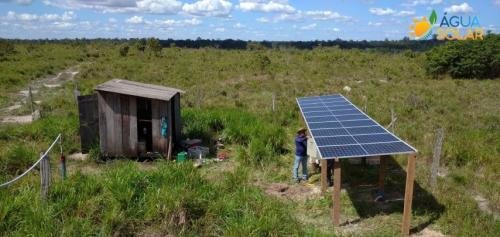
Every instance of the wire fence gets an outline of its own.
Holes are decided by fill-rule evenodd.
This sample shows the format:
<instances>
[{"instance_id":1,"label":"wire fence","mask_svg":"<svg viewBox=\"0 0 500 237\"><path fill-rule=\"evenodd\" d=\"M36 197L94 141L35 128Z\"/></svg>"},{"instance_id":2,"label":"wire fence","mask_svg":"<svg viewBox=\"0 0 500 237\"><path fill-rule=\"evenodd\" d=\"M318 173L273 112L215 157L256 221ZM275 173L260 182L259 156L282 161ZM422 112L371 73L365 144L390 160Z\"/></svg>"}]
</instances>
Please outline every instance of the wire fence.
<instances>
[{"instance_id":1,"label":"wire fence","mask_svg":"<svg viewBox=\"0 0 500 237\"><path fill-rule=\"evenodd\" d=\"M58 141L61 148L61 152L62 150L61 137L62 137L60 133L57 137L46 151L46 152L41 155L40 157L31 167L21 174L13 179L5 183L1 184L0 183L0 188L6 187L17 181L26 175L36 167L43 159L47 157L49 153L56 144Z\"/></svg>"}]
</instances>

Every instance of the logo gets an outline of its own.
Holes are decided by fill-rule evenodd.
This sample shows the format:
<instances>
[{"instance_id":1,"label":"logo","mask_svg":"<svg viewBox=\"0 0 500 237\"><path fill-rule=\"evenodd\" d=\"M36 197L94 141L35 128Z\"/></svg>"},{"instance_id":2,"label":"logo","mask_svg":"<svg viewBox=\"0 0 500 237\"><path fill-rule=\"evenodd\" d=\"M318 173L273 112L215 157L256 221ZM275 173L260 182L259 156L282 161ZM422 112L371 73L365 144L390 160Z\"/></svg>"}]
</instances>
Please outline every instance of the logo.
<instances>
[{"instance_id":1,"label":"logo","mask_svg":"<svg viewBox=\"0 0 500 237\"><path fill-rule=\"evenodd\" d=\"M422 18L414 18L413 23L410 27L410 36L416 40L424 40L433 38L433 35L436 35L436 39L441 40L483 40L484 30L480 25L478 16L466 16L448 15L447 11L443 15L438 26L437 24L438 16L435 10L433 10L428 20L424 15Z\"/></svg>"}]
</instances>

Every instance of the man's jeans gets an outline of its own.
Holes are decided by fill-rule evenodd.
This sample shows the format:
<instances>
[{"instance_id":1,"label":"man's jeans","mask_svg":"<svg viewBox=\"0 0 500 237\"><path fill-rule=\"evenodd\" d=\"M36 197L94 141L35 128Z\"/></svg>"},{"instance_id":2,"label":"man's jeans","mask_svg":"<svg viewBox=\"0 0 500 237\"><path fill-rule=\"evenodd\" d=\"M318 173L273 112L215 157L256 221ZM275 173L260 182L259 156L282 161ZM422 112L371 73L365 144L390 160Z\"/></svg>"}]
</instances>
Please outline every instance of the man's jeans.
<instances>
[{"instance_id":1,"label":"man's jeans","mask_svg":"<svg viewBox=\"0 0 500 237\"><path fill-rule=\"evenodd\" d=\"M293 177L295 180L299 180L298 171L300 163L302 166L302 178L303 180L307 180L308 178L307 163L308 157L306 156L297 156L296 154L295 158L293 170Z\"/></svg>"}]
</instances>

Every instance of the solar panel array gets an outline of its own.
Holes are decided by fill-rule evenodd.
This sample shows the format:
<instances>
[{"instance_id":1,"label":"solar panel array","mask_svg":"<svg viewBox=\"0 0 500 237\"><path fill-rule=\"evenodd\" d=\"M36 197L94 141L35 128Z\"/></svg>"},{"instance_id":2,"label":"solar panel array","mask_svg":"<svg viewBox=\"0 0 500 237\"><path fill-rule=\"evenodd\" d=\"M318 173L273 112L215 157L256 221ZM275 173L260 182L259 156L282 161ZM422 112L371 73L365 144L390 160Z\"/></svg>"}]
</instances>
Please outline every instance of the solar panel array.
<instances>
[{"instance_id":1,"label":"solar panel array","mask_svg":"<svg viewBox=\"0 0 500 237\"><path fill-rule=\"evenodd\" d=\"M335 95L318 96L297 98L297 102L313 139L314 140L322 159L345 158L374 156L412 153L418 152L417 150L393 134L388 131L378 123L363 112L348 100L342 94L333 94Z\"/></svg>"}]
</instances>

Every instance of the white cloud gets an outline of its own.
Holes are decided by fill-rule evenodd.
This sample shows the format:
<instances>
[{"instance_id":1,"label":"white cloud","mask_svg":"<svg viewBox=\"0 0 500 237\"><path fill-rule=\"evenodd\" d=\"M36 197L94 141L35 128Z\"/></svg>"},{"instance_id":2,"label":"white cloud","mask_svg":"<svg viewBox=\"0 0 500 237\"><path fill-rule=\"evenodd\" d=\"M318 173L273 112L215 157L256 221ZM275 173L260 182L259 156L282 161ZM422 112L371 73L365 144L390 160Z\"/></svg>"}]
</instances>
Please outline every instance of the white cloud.
<instances>
[{"instance_id":1,"label":"white cloud","mask_svg":"<svg viewBox=\"0 0 500 237\"><path fill-rule=\"evenodd\" d=\"M496 5L500 5L500 0L494 0L494 4Z\"/></svg>"},{"instance_id":2,"label":"white cloud","mask_svg":"<svg viewBox=\"0 0 500 237\"><path fill-rule=\"evenodd\" d=\"M85 8L98 10L106 12L138 12L158 14L173 14L177 13L181 10L182 6L182 2L175 0L105 0L101 1L97 0L44 0L43 2L48 5L49 5L71 9L78 9Z\"/></svg>"},{"instance_id":3,"label":"white cloud","mask_svg":"<svg viewBox=\"0 0 500 237\"><path fill-rule=\"evenodd\" d=\"M50 22L58 21L67 22L76 19L76 14L72 11L67 11L62 14L63 15L55 14L45 14L41 15L26 13L19 13L19 14L13 11L9 11L6 16L2 18L6 20L13 21L18 20L16 21L29 22L39 21Z\"/></svg>"},{"instance_id":4,"label":"white cloud","mask_svg":"<svg viewBox=\"0 0 500 237\"><path fill-rule=\"evenodd\" d=\"M22 5L28 5L32 3L32 0L0 0L0 4L2 2L12 2Z\"/></svg>"},{"instance_id":5,"label":"white cloud","mask_svg":"<svg viewBox=\"0 0 500 237\"><path fill-rule=\"evenodd\" d=\"M271 21L269 19L264 17L261 17L256 19L257 21L263 23L267 23Z\"/></svg>"},{"instance_id":6,"label":"white cloud","mask_svg":"<svg viewBox=\"0 0 500 237\"><path fill-rule=\"evenodd\" d=\"M201 16L206 16L225 17L229 16L232 9L232 3L226 0L201 0L191 4L186 4L181 8L184 12L192 15Z\"/></svg>"},{"instance_id":7,"label":"white cloud","mask_svg":"<svg viewBox=\"0 0 500 237\"><path fill-rule=\"evenodd\" d=\"M118 21L114 18L112 17L107 20L111 23L115 23Z\"/></svg>"},{"instance_id":8,"label":"white cloud","mask_svg":"<svg viewBox=\"0 0 500 237\"><path fill-rule=\"evenodd\" d=\"M182 7L182 3L178 1L174 0L141 0L136 2L137 8L142 12L146 12L159 14L168 13L174 13L178 12L181 8Z\"/></svg>"},{"instance_id":9,"label":"white cloud","mask_svg":"<svg viewBox=\"0 0 500 237\"><path fill-rule=\"evenodd\" d=\"M370 7L369 12L375 15L382 16L408 16L413 15L416 13L413 11L407 11L405 10L399 11L389 8L371 8Z\"/></svg>"},{"instance_id":10,"label":"white cloud","mask_svg":"<svg viewBox=\"0 0 500 237\"><path fill-rule=\"evenodd\" d=\"M125 20L125 22L133 24L140 24L144 23L144 20L142 16L133 16Z\"/></svg>"},{"instance_id":11,"label":"white cloud","mask_svg":"<svg viewBox=\"0 0 500 237\"><path fill-rule=\"evenodd\" d=\"M368 22L368 25L371 26L380 26L383 24L380 22L370 22L372 21Z\"/></svg>"},{"instance_id":12,"label":"white cloud","mask_svg":"<svg viewBox=\"0 0 500 237\"><path fill-rule=\"evenodd\" d=\"M65 29L70 28L76 25L74 23L66 22L54 22L53 24L56 28Z\"/></svg>"},{"instance_id":13,"label":"white cloud","mask_svg":"<svg viewBox=\"0 0 500 237\"><path fill-rule=\"evenodd\" d=\"M402 4L402 5L406 6L410 6L427 5L435 5L440 4L444 1L442 0L414 0L407 3Z\"/></svg>"},{"instance_id":14,"label":"white cloud","mask_svg":"<svg viewBox=\"0 0 500 237\"><path fill-rule=\"evenodd\" d=\"M453 5L449 7L445 8L446 13L447 12L454 13L468 13L473 12L473 9L468 3L464 2L464 3L457 5Z\"/></svg>"},{"instance_id":15,"label":"white cloud","mask_svg":"<svg viewBox=\"0 0 500 237\"><path fill-rule=\"evenodd\" d=\"M150 21L145 21L146 24L151 25L161 26L166 27L170 29L174 29L171 27L178 26L185 26L189 25L194 26L199 25L203 22L202 21L196 18L191 18L193 19L175 20L171 19L161 20L156 20L152 22Z\"/></svg>"},{"instance_id":16,"label":"white cloud","mask_svg":"<svg viewBox=\"0 0 500 237\"><path fill-rule=\"evenodd\" d=\"M352 19L351 17L345 16L342 15L337 12L327 11L307 11L306 10L305 15L310 17L315 20L333 20L348 21Z\"/></svg>"},{"instance_id":17,"label":"white cloud","mask_svg":"<svg viewBox=\"0 0 500 237\"><path fill-rule=\"evenodd\" d=\"M317 24L315 23L314 23L300 27L301 30L311 30L315 28L316 28Z\"/></svg>"},{"instance_id":18,"label":"white cloud","mask_svg":"<svg viewBox=\"0 0 500 237\"><path fill-rule=\"evenodd\" d=\"M332 30L335 32L340 32L340 29L338 28L333 28Z\"/></svg>"},{"instance_id":19,"label":"white cloud","mask_svg":"<svg viewBox=\"0 0 500 237\"><path fill-rule=\"evenodd\" d=\"M408 16L413 15L416 13L413 11L407 11L403 10L398 12L394 15L399 16Z\"/></svg>"},{"instance_id":20,"label":"white cloud","mask_svg":"<svg viewBox=\"0 0 500 237\"><path fill-rule=\"evenodd\" d=\"M240 2L238 6L239 9L243 11L252 11L269 12L292 13L296 11L295 8L290 5L287 0L240 0Z\"/></svg>"},{"instance_id":21,"label":"white cloud","mask_svg":"<svg viewBox=\"0 0 500 237\"><path fill-rule=\"evenodd\" d=\"M219 27L214 30L217 32L224 32L225 30L225 28L221 27Z\"/></svg>"},{"instance_id":22,"label":"white cloud","mask_svg":"<svg viewBox=\"0 0 500 237\"><path fill-rule=\"evenodd\" d=\"M381 16L386 15L392 15L396 13L396 11L390 8L370 8L369 11L370 13Z\"/></svg>"},{"instance_id":23,"label":"white cloud","mask_svg":"<svg viewBox=\"0 0 500 237\"><path fill-rule=\"evenodd\" d=\"M233 27L239 29L247 27L246 26L240 23L236 23Z\"/></svg>"}]
</instances>

